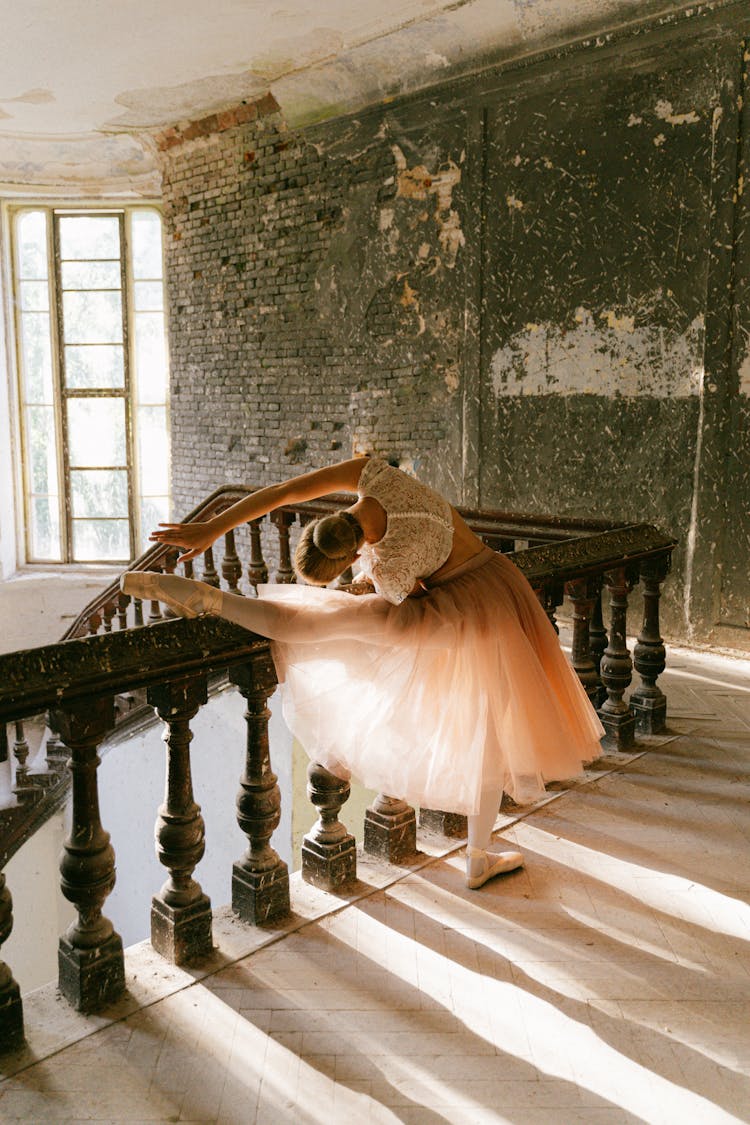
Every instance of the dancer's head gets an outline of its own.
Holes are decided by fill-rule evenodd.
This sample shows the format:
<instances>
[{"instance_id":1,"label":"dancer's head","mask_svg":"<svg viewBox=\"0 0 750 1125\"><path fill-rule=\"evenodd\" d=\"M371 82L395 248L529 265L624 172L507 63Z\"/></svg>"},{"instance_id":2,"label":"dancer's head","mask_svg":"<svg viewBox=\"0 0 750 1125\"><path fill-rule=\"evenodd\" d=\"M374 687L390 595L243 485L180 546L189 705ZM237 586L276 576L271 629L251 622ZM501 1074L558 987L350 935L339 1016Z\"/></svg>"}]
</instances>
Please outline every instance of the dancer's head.
<instances>
[{"instance_id":1,"label":"dancer's head","mask_svg":"<svg viewBox=\"0 0 750 1125\"><path fill-rule=\"evenodd\" d=\"M311 522L304 529L295 552L294 565L297 574L307 582L317 585L326 585L352 565L364 540L364 533L357 518L348 511L340 511L332 515Z\"/></svg>"}]
</instances>

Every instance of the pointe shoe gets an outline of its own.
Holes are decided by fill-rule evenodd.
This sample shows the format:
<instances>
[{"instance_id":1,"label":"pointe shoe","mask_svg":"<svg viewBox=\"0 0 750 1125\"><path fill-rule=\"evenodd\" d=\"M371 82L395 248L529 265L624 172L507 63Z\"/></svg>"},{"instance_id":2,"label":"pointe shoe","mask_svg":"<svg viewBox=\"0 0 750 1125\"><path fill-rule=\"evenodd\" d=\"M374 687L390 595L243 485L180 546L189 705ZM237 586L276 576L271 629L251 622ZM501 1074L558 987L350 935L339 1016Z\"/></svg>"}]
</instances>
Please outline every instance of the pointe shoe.
<instances>
[{"instance_id":1,"label":"pointe shoe","mask_svg":"<svg viewBox=\"0 0 750 1125\"><path fill-rule=\"evenodd\" d=\"M477 889L484 885L487 881L497 875L515 870L523 866L523 857L520 852L512 851L506 851L499 853L489 852L469 846L467 847L466 884L469 889ZM484 860L483 867L478 863L472 865L472 861ZM469 873L473 870L474 874Z\"/></svg>"},{"instance_id":2,"label":"pointe shoe","mask_svg":"<svg viewBox=\"0 0 750 1125\"><path fill-rule=\"evenodd\" d=\"M120 588L123 593L142 600L153 600L166 604L182 617L195 618L209 613L220 614L222 602L222 592L201 582L182 578L177 576L145 571L129 571L122 575L120 582Z\"/></svg>"}]
</instances>

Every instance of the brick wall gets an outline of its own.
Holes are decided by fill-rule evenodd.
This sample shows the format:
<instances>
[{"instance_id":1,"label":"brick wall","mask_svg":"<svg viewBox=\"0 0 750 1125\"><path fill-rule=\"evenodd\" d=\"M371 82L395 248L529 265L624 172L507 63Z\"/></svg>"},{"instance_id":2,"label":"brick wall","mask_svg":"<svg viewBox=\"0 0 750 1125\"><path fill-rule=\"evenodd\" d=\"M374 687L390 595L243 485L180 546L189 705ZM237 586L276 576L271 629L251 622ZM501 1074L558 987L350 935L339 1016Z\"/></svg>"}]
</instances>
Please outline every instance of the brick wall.
<instances>
[{"instance_id":1,"label":"brick wall","mask_svg":"<svg viewBox=\"0 0 750 1125\"><path fill-rule=\"evenodd\" d=\"M235 481L260 484L367 451L418 464L457 497L460 486L460 404L457 371L461 306L448 307L450 287L462 283L458 252L446 259L438 239L447 213L429 176L460 157L460 152L431 151L431 162L409 178L402 145L377 135L377 123L360 129L366 152L341 154L334 143L289 132L271 103L266 112L245 123L227 120L213 133L201 123L163 138L172 394L173 474L176 512L185 511L220 483Z\"/></svg>"}]
</instances>

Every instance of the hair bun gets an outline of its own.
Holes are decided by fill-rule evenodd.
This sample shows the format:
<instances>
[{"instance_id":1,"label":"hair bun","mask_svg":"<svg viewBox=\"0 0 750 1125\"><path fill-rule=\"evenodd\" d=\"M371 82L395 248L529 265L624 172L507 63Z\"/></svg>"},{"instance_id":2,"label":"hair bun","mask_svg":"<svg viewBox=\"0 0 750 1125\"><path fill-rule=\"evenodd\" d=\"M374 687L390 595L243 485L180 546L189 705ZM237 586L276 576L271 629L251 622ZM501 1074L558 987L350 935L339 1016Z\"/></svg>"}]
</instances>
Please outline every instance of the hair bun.
<instances>
[{"instance_id":1,"label":"hair bun","mask_svg":"<svg viewBox=\"0 0 750 1125\"><path fill-rule=\"evenodd\" d=\"M353 522L347 518L347 513L341 512L321 519L316 523L313 534L313 540L316 547L328 558L332 560L338 560L348 558L355 552L358 544L358 539Z\"/></svg>"}]
</instances>

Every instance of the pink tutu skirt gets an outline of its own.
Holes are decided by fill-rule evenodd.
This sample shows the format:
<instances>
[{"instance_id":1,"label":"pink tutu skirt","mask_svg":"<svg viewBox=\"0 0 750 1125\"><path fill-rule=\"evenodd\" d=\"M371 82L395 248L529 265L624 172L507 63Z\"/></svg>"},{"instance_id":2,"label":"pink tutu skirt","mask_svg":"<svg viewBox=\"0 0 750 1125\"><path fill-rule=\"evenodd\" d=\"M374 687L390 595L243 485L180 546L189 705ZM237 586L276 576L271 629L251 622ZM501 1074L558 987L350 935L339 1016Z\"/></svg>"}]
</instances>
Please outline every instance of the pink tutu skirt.
<instances>
[{"instance_id":1,"label":"pink tutu skirt","mask_svg":"<svg viewBox=\"0 0 750 1125\"><path fill-rule=\"evenodd\" d=\"M410 597L397 607L375 594L360 595L303 585L263 585L256 600L240 599L253 618L246 625L269 637L281 687L284 719L311 759L343 777L348 773L369 788L406 800L410 804L467 814L477 813L482 788L504 789L518 804L528 804L543 796L545 781L569 779L600 754L601 724L530 585L510 560L488 548L434 585L424 597Z\"/></svg>"}]
</instances>

